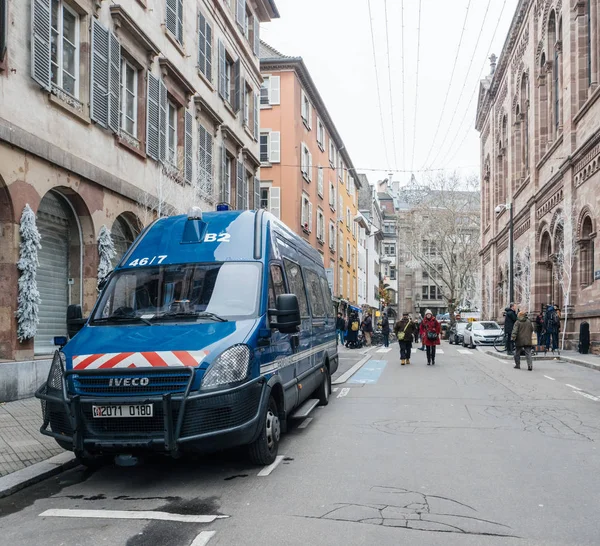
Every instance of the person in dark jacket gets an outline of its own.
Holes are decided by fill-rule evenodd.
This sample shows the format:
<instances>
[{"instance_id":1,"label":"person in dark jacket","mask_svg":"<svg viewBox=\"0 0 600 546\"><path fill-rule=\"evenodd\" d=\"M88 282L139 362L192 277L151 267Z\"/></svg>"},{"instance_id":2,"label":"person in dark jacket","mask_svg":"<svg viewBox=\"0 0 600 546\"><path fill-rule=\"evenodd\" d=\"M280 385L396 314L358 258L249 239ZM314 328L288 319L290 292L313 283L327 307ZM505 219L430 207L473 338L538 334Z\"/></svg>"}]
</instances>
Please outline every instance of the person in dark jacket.
<instances>
[{"instance_id":1,"label":"person in dark jacket","mask_svg":"<svg viewBox=\"0 0 600 546\"><path fill-rule=\"evenodd\" d=\"M415 319L413 324L414 328L414 341L415 343L419 343L420 339L420 335L419 332L420 328L420 324L418 319Z\"/></svg>"},{"instance_id":2,"label":"person in dark jacket","mask_svg":"<svg viewBox=\"0 0 600 546\"><path fill-rule=\"evenodd\" d=\"M360 323L357 315L354 311L350 316L348 323L346 339L346 347L353 348L357 347L359 327Z\"/></svg>"},{"instance_id":3,"label":"person in dark jacket","mask_svg":"<svg viewBox=\"0 0 600 546\"><path fill-rule=\"evenodd\" d=\"M426 310L425 317L421 323L420 328L420 335L427 352L427 365L435 365L436 346L440 345L441 329L441 325L433 315L430 310Z\"/></svg>"},{"instance_id":4,"label":"person in dark jacket","mask_svg":"<svg viewBox=\"0 0 600 546\"><path fill-rule=\"evenodd\" d=\"M389 347L390 324L389 321L387 314L384 313L383 316L381 324L382 333L385 347Z\"/></svg>"},{"instance_id":5,"label":"person in dark jacket","mask_svg":"<svg viewBox=\"0 0 600 546\"><path fill-rule=\"evenodd\" d=\"M339 342L342 346L344 343L344 335L346 327L346 322L343 317L341 312L337 314L336 327L336 332L339 338Z\"/></svg>"},{"instance_id":6,"label":"person in dark jacket","mask_svg":"<svg viewBox=\"0 0 600 546\"><path fill-rule=\"evenodd\" d=\"M548 351L551 343L553 353L558 349L558 335L560 328L560 318L554 306L551 305L547 308L544 323L544 327L546 334L546 351Z\"/></svg>"},{"instance_id":7,"label":"person in dark jacket","mask_svg":"<svg viewBox=\"0 0 600 546\"><path fill-rule=\"evenodd\" d=\"M505 318L504 329L506 340L507 355L513 355L514 352L514 348L512 340L512 331L514 326L518 319L516 311L516 305L511 302L510 306L505 309Z\"/></svg>"},{"instance_id":8,"label":"person in dark jacket","mask_svg":"<svg viewBox=\"0 0 600 546\"><path fill-rule=\"evenodd\" d=\"M525 352L529 371L532 371L532 337L534 329L533 325L527 316L527 312L520 312L518 315L518 319L512 330L511 339L516 344L516 349L514 355L515 364L514 369L520 369L520 359L521 351Z\"/></svg>"},{"instance_id":9,"label":"person in dark jacket","mask_svg":"<svg viewBox=\"0 0 600 546\"><path fill-rule=\"evenodd\" d=\"M371 346L371 338L373 331L372 321L371 317L368 313L363 321L362 330L365 338L366 346L369 347Z\"/></svg>"},{"instance_id":10,"label":"person in dark jacket","mask_svg":"<svg viewBox=\"0 0 600 546\"><path fill-rule=\"evenodd\" d=\"M414 335L414 324L409 318L408 313L404 313L401 320L396 323L394 327L394 332L399 342L401 358L401 365L406 365L410 364L412 342Z\"/></svg>"},{"instance_id":11,"label":"person in dark jacket","mask_svg":"<svg viewBox=\"0 0 600 546\"><path fill-rule=\"evenodd\" d=\"M541 347L542 343L544 334L544 317L542 311L535 317L535 330L537 338L537 345Z\"/></svg>"}]
</instances>

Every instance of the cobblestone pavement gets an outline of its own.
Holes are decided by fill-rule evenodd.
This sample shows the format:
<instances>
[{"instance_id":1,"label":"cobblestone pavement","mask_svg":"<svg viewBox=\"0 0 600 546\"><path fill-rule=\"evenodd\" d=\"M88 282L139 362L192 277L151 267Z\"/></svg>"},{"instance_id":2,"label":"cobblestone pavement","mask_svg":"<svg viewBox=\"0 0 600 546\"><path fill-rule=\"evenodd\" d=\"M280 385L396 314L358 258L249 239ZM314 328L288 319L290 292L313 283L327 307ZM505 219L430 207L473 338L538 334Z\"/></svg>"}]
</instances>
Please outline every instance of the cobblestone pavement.
<instances>
[{"instance_id":1,"label":"cobblestone pavement","mask_svg":"<svg viewBox=\"0 0 600 546\"><path fill-rule=\"evenodd\" d=\"M40 401L34 398L21 400L0 404L0 477L47 459L63 451L53 439L42 435L39 431L42 422Z\"/></svg>"}]
</instances>

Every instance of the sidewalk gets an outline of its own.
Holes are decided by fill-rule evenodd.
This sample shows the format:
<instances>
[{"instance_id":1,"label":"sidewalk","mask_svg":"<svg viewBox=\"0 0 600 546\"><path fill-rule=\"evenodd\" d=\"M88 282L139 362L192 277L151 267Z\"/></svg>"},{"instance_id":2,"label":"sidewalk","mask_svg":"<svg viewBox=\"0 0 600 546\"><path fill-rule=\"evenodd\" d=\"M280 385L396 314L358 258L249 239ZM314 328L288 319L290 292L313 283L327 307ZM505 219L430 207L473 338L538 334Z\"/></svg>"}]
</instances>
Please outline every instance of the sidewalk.
<instances>
[{"instance_id":1,"label":"sidewalk","mask_svg":"<svg viewBox=\"0 0 600 546\"><path fill-rule=\"evenodd\" d=\"M42 435L39 431L42 421L40 401L34 398L29 398L22 400L14 401L0 404L0 477L4 476L50 458L63 452L54 439Z\"/></svg>"},{"instance_id":2,"label":"sidewalk","mask_svg":"<svg viewBox=\"0 0 600 546\"><path fill-rule=\"evenodd\" d=\"M600 371L600 356L590 354L584 355L572 350L565 350L555 354L551 352L546 353L538 353L538 356L532 357L536 360L552 360L556 359ZM505 360L512 360L514 357L492 350L486 350L485 352L491 356Z\"/></svg>"}]
</instances>

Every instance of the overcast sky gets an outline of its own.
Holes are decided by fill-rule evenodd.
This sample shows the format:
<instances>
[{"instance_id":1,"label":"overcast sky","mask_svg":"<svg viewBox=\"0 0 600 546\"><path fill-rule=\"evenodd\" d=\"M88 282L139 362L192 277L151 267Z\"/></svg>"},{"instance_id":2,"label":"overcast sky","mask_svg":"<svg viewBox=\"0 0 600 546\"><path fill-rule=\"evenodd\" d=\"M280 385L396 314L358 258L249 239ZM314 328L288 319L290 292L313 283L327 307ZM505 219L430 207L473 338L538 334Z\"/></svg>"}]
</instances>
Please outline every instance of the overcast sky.
<instances>
[{"instance_id":1,"label":"overcast sky","mask_svg":"<svg viewBox=\"0 0 600 546\"><path fill-rule=\"evenodd\" d=\"M261 38L284 54L303 58L359 172L364 169L371 183L386 176L387 169L411 171L420 179L427 175L421 169L434 168L459 169L462 174L479 173L479 135L474 127L479 80L491 71L488 59L491 52L500 55L518 0L387 0L387 27L389 34L389 73L386 34L386 0L370 0L378 79L375 69L368 0L275 0L282 18L261 26ZM417 64L419 3L421 7L420 59ZM396 173L393 178L409 181L410 174ZM383 130L378 98L377 80L380 88ZM402 30L402 4L404 4L404 34ZM402 70L404 56L404 98ZM417 94L417 67L419 73Z\"/></svg>"}]
</instances>

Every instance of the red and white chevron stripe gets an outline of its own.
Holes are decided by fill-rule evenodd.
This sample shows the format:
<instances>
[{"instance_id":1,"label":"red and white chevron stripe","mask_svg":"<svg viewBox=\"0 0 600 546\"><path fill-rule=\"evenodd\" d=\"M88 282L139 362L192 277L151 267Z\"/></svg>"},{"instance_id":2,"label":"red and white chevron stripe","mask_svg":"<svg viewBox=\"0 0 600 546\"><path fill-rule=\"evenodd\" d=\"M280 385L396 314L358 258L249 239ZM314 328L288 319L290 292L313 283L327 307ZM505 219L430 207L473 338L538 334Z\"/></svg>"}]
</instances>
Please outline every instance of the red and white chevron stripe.
<instances>
[{"instance_id":1,"label":"red and white chevron stripe","mask_svg":"<svg viewBox=\"0 0 600 546\"><path fill-rule=\"evenodd\" d=\"M209 351L160 351L156 352L130 352L114 353L81 355L73 357L73 369L81 370L121 368L154 367L197 367L209 353Z\"/></svg>"}]
</instances>

